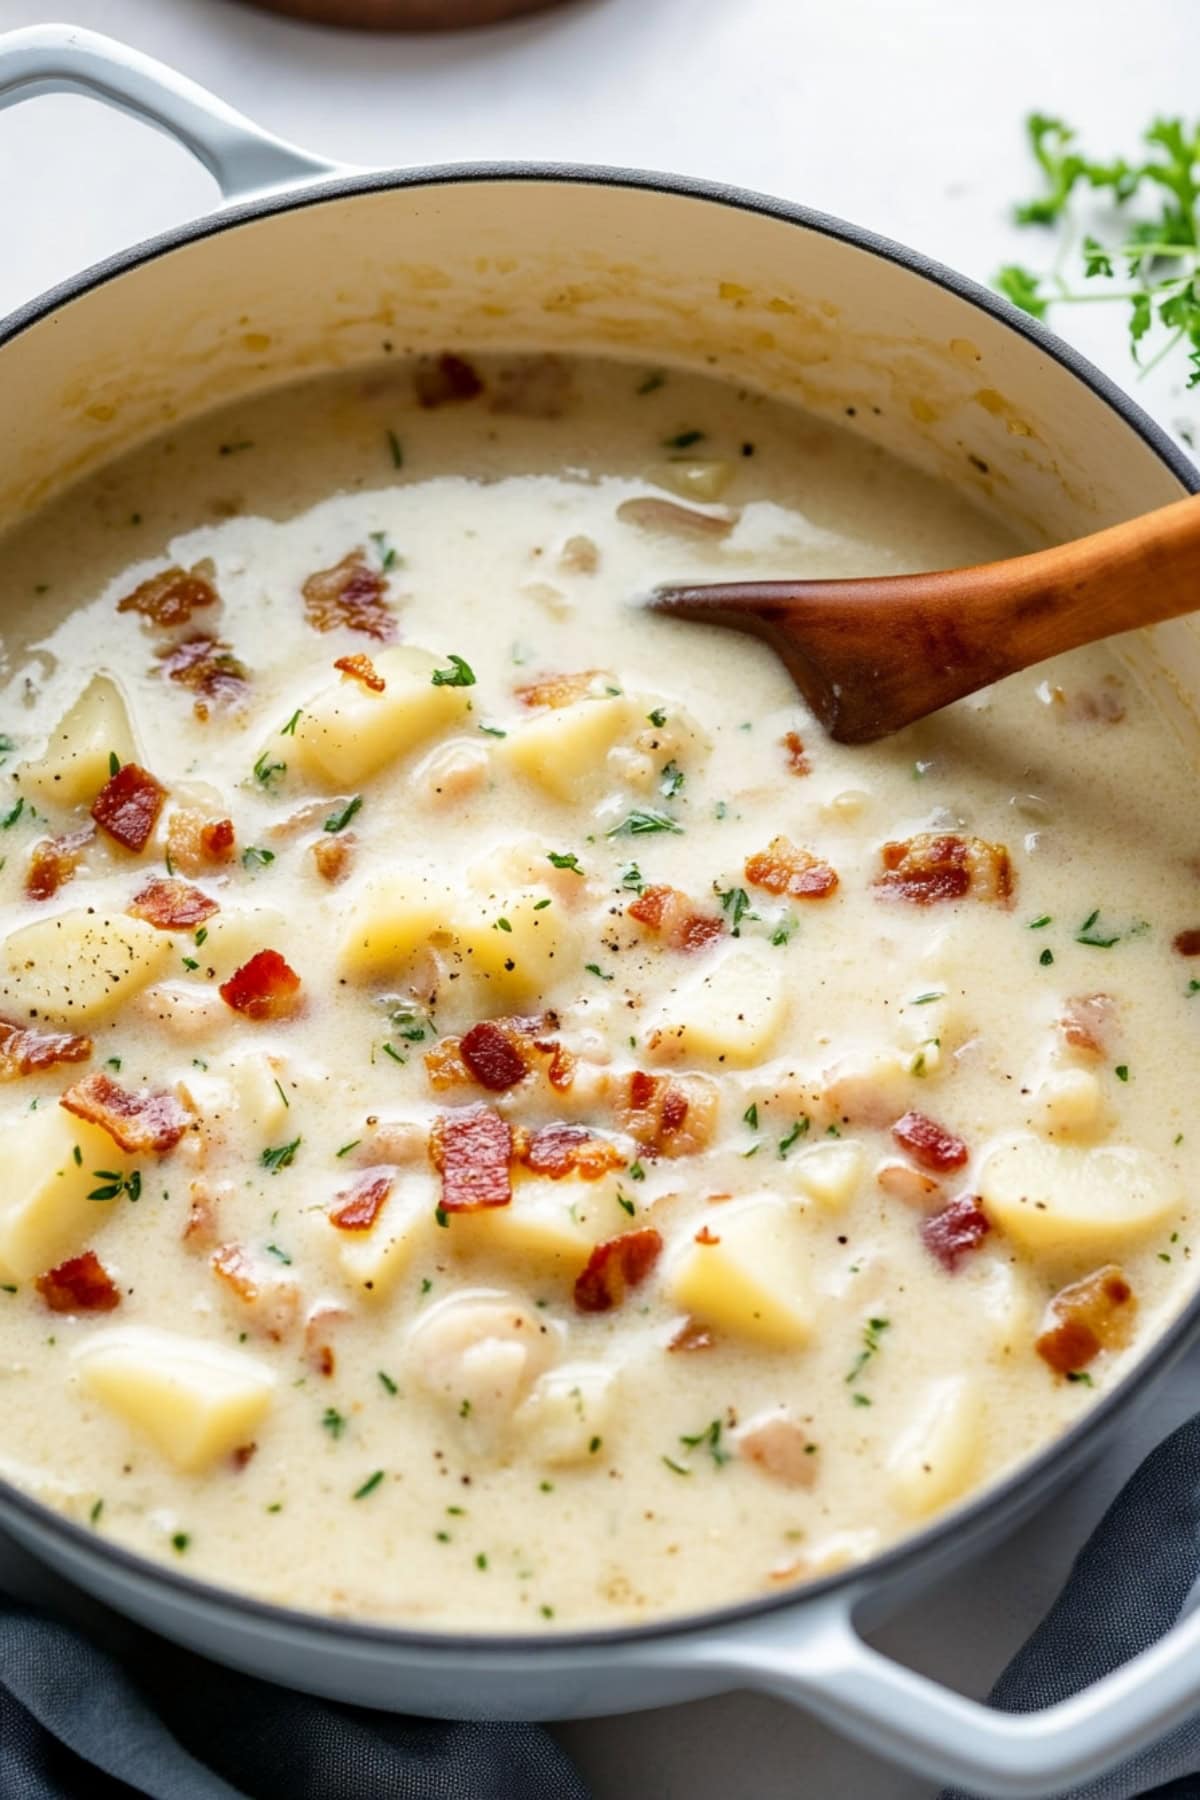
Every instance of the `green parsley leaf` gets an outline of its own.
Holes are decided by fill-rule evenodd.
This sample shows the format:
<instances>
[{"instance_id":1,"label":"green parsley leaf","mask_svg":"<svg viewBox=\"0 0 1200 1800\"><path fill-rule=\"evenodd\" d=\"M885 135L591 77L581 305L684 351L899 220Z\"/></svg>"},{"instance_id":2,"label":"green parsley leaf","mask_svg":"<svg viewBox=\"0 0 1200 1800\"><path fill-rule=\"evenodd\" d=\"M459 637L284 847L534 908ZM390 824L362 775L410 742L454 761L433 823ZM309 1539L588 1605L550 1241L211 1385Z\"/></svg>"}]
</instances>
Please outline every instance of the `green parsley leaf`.
<instances>
[{"instance_id":1,"label":"green parsley leaf","mask_svg":"<svg viewBox=\"0 0 1200 1800\"><path fill-rule=\"evenodd\" d=\"M679 794L684 787L686 778L684 772L678 768L677 764L672 760L661 770L660 790L664 797L672 798Z\"/></svg>"},{"instance_id":2,"label":"green parsley leaf","mask_svg":"<svg viewBox=\"0 0 1200 1800\"><path fill-rule=\"evenodd\" d=\"M301 1135L287 1143L276 1147L264 1149L260 1154L260 1165L274 1173L293 1164L297 1151L302 1141Z\"/></svg>"},{"instance_id":3,"label":"green parsley leaf","mask_svg":"<svg viewBox=\"0 0 1200 1800\"><path fill-rule=\"evenodd\" d=\"M352 1495L352 1500L360 1500L368 1496L376 1490L384 1480L384 1470L375 1470Z\"/></svg>"},{"instance_id":4,"label":"green parsley leaf","mask_svg":"<svg viewBox=\"0 0 1200 1800\"><path fill-rule=\"evenodd\" d=\"M585 965L586 971L593 974L603 981L611 981L615 978L613 974L604 972L597 963L589 963Z\"/></svg>"},{"instance_id":5,"label":"green parsley leaf","mask_svg":"<svg viewBox=\"0 0 1200 1800\"><path fill-rule=\"evenodd\" d=\"M390 1396L394 1396L398 1394L398 1386L392 1377L384 1371L380 1370L376 1374L384 1389Z\"/></svg>"},{"instance_id":6,"label":"green parsley leaf","mask_svg":"<svg viewBox=\"0 0 1200 1800\"><path fill-rule=\"evenodd\" d=\"M322 1427L327 1430L334 1440L339 1440L344 1433L349 1422L345 1415L338 1412L336 1408L329 1406L325 1410L321 1420Z\"/></svg>"},{"instance_id":7,"label":"green parsley leaf","mask_svg":"<svg viewBox=\"0 0 1200 1800\"><path fill-rule=\"evenodd\" d=\"M431 684L436 687L444 686L451 687L469 687L476 684L476 677L469 664L462 657L450 652L448 658L451 667L446 669L434 669L431 678Z\"/></svg>"},{"instance_id":8,"label":"green parsley leaf","mask_svg":"<svg viewBox=\"0 0 1200 1800\"><path fill-rule=\"evenodd\" d=\"M264 788L269 790L276 779L286 773L287 766L286 762L278 761L273 762L269 758L269 752L264 751L255 763L253 770L254 777Z\"/></svg>"},{"instance_id":9,"label":"green parsley leaf","mask_svg":"<svg viewBox=\"0 0 1200 1800\"><path fill-rule=\"evenodd\" d=\"M302 715L302 709L297 708L283 727L280 728L280 735L294 735L298 721Z\"/></svg>"},{"instance_id":10,"label":"green parsley leaf","mask_svg":"<svg viewBox=\"0 0 1200 1800\"><path fill-rule=\"evenodd\" d=\"M684 450L692 447L704 439L706 433L697 429L686 429L663 440L663 448L678 450Z\"/></svg>"},{"instance_id":11,"label":"green parsley leaf","mask_svg":"<svg viewBox=\"0 0 1200 1800\"><path fill-rule=\"evenodd\" d=\"M780 1159L785 1159L790 1150L801 1137L807 1134L810 1128L811 1122L808 1116L802 1116L778 1142L778 1155Z\"/></svg>"},{"instance_id":12,"label":"green parsley leaf","mask_svg":"<svg viewBox=\"0 0 1200 1800\"><path fill-rule=\"evenodd\" d=\"M741 887L732 887L726 891L716 890L723 911L729 920L732 937L740 937L740 922L749 913L750 899L745 889Z\"/></svg>"},{"instance_id":13,"label":"green parsley leaf","mask_svg":"<svg viewBox=\"0 0 1200 1800\"><path fill-rule=\"evenodd\" d=\"M363 795L357 795L348 801L345 807L339 812L328 816L324 823L324 830L328 833L337 833L342 831L356 815L363 805Z\"/></svg>"},{"instance_id":14,"label":"green parsley leaf","mask_svg":"<svg viewBox=\"0 0 1200 1800\"><path fill-rule=\"evenodd\" d=\"M576 853L562 853L550 852L547 859L556 869L572 871L579 875L583 874Z\"/></svg>"},{"instance_id":15,"label":"green parsley leaf","mask_svg":"<svg viewBox=\"0 0 1200 1800\"><path fill-rule=\"evenodd\" d=\"M609 839L622 835L643 835L661 832L682 834L684 828L667 815L655 809L647 808L636 808L619 824L609 829L605 835Z\"/></svg>"},{"instance_id":16,"label":"green parsley leaf","mask_svg":"<svg viewBox=\"0 0 1200 1800\"><path fill-rule=\"evenodd\" d=\"M272 863L275 859L275 853L265 848L257 846L248 846L243 850L241 860L244 867L248 869L257 865L266 866Z\"/></svg>"}]
</instances>

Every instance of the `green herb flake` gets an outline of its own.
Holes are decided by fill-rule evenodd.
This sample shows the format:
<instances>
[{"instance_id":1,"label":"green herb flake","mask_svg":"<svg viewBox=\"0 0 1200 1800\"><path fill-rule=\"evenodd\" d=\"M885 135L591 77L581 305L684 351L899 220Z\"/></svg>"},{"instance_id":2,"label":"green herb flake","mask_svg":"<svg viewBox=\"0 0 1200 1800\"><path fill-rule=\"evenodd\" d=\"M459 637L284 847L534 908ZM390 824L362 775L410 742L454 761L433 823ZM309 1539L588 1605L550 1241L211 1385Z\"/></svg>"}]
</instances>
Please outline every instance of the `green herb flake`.
<instances>
[{"instance_id":1,"label":"green herb flake","mask_svg":"<svg viewBox=\"0 0 1200 1800\"><path fill-rule=\"evenodd\" d=\"M622 872L620 883L622 890L642 892L645 884L641 871L636 863L630 863Z\"/></svg>"},{"instance_id":2,"label":"green herb flake","mask_svg":"<svg viewBox=\"0 0 1200 1800\"><path fill-rule=\"evenodd\" d=\"M1028 929L1033 930L1038 930L1043 929L1052 923L1052 915L1044 914L1034 920L1029 922Z\"/></svg>"},{"instance_id":3,"label":"green herb flake","mask_svg":"<svg viewBox=\"0 0 1200 1800\"><path fill-rule=\"evenodd\" d=\"M583 872L579 864L577 855L573 853L565 853L549 852L546 859L558 870L568 870L582 876Z\"/></svg>"},{"instance_id":4,"label":"green herb flake","mask_svg":"<svg viewBox=\"0 0 1200 1800\"><path fill-rule=\"evenodd\" d=\"M645 1170L639 1159L629 1166L628 1173L631 1179L637 1181L641 1181L645 1179Z\"/></svg>"},{"instance_id":5,"label":"green herb flake","mask_svg":"<svg viewBox=\"0 0 1200 1800\"><path fill-rule=\"evenodd\" d=\"M337 1150L335 1154L338 1158L342 1158L359 1145L362 1141L360 1138L349 1142Z\"/></svg>"},{"instance_id":6,"label":"green herb flake","mask_svg":"<svg viewBox=\"0 0 1200 1800\"><path fill-rule=\"evenodd\" d=\"M621 1190L618 1185L615 1195L618 1205L631 1217L635 1215L636 1205L634 1201Z\"/></svg>"},{"instance_id":7,"label":"green herb flake","mask_svg":"<svg viewBox=\"0 0 1200 1800\"><path fill-rule=\"evenodd\" d=\"M506 738L508 734L505 730L494 725L484 722L480 722L478 726L478 730L485 735L500 739Z\"/></svg>"},{"instance_id":8,"label":"green herb flake","mask_svg":"<svg viewBox=\"0 0 1200 1800\"><path fill-rule=\"evenodd\" d=\"M394 1397L398 1394L398 1385L391 1376L384 1371L380 1370L376 1372L378 1379L387 1394Z\"/></svg>"},{"instance_id":9,"label":"green herb flake","mask_svg":"<svg viewBox=\"0 0 1200 1800\"><path fill-rule=\"evenodd\" d=\"M687 1477L692 1474L692 1470L676 1461L669 1456L663 1455L661 1459L667 1468L677 1475Z\"/></svg>"},{"instance_id":10,"label":"green herb flake","mask_svg":"<svg viewBox=\"0 0 1200 1800\"><path fill-rule=\"evenodd\" d=\"M173 1534L171 1540L172 1547L179 1554L185 1553L191 1542L190 1534L181 1531Z\"/></svg>"},{"instance_id":11,"label":"green herb flake","mask_svg":"<svg viewBox=\"0 0 1200 1800\"><path fill-rule=\"evenodd\" d=\"M335 1408L330 1406L325 1409L321 1419L321 1425L335 1441L342 1437L349 1423L348 1419Z\"/></svg>"},{"instance_id":12,"label":"green herb flake","mask_svg":"<svg viewBox=\"0 0 1200 1800\"><path fill-rule=\"evenodd\" d=\"M116 776L120 771L121 765L119 757L113 750L109 752L108 766L110 778Z\"/></svg>"},{"instance_id":13,"label":"green herb flake","mask_svg":"<svg viewBox=\"0 0 1200 1800\"><path fill-rule=\"evenodd\" d=\"M795 1122L789 1131L778 1142L778 1155L780 1159L785 1159L790 1150L799 1139L808 1133L811 1123L809 1117L805 1115Z\"/></svg>"},{"instance_id":14,"label":"green herb flake","mask_svg":"<svg viewBox=\"0 0 1200 1800\"><path fill-rule=\"evenodd\" d=\"M399 558L394 548L389 545L386 532L381 531L373 531L368 534L369 539L375 546L379 561L381 572L388 572L397 565Z\"/></svg>"},{"instance_id":15,"label":"green herb flake","mask_svg":"<svg viewBox=\"0 0 1200 1800\"><path fill-rule=\"evenodd\" d=\"M280 735L294 735L296 730L297 723L302 715L302 709L297 708L286 723L280 729Z\"/></svg>"},{"instance_id":16,"label":"green herb flake","mask_svg":"<svg viewBox=\"0 0 1200 1800\"><path fill-rule=\"evenodd\" d=\"M264 751L253 766L253 776L265 789L270 790L274 782L286 772L287 766L286 762L270 760L269 752Z\"/></svg>"},{"instance_id":17,"label":"green herb flake","mask_svg":"<svg viewBox=\"0 0 1200 1800\"><path fill-rule=\"evenodd\" d=\"M862 1332L862 1347L845 1379L847 1384L855 1384L872 1359L880 1351L882 1334L890 1327L890 1321L885 1318L869 1318Z\"/></svg>"},{"instance_id":18,"label":"green herb flake","mask_svg":"<svg viewBox=\"0 0 1200 1800\"><path fill-rule=\"evenodd\" d=\"M930 991L915 997L908 1003L913 1006L923 1006L939 1000L945 997L944 991Z\"/></svg>"},{"instance_id":19,"label":"green herb flake","mask_svg":"<svg viewBox=\"0 0 1200 1800\"><path fill-rule=\"evenodd\" d=\"M363 806L363 795L357 795L348 801L346 805L340 812L329 815L324 822L324 830L328 833L339 833L349 824Z\"/></svg>"},{"instance_id":20,"label":"green herb flake","mask_svg":"<svg viewBox=\"0 0 1200 1800\"><path fill-rule=\"evenodd\" d=\"M663 440L663 447L672 450L687 450L704 440L705 434L702 430L692 428L683 430Z\"/></svg>"},{"instance_id":21,"label":"green herb flake","mask_svg":"<svg viewBox=\"0 0 1200 1800\"><path fill-rule=\"evenodd\" d=\"M268 849L258 846L248 846L242 853L241 860L244 868L250 869L255 866L267 866L275 861L275 853Z\"/></svg>"},{"instance_id":22,"label":"green herb flake","mask_svg":"<svg viewBox=\"0 0 1200 1800\"><path fill-rule=\"evenodd\" d=\"M647 715L648 722L656 728L660 729L664 727L668 716L663 708L656 708Z\"/></svg>"},{"instance_id":23,"label":"green herb flake","mask_svg":"<svg viewBox=\"0 0 1200 1800\"><path fill-rule=\"evenodd\" d=\"M653 808L635 808L617 825L609 829L605 835L610 839L623 835L644 835L662 832L682 834L683 827L667 815Z\"/></svg>"},{"instance_id":24,"label":"green herb flake","mask_svg":"<svg viewBox=\"0 0 1200 1800\"><path fill-rule=\"evenodd\" d=\"M680 1441L689 1450L701 1447L706 1447L715 1465L719 1468L731 1461L731 1454L722 1446L722 1421L715 1419L699 1433L691 1436L681 1434Z\"/></svg>"},{"instance_id":25,"label":"green herb flake","mask_svg":"<svg viewBox=\"0 0 1200 1800\"><path fill-rule=\"evenodd\" d=\"M660 791L665 798L673 798L679 794L685 785L685 774L673 760L666 764L661 772Z\"/></svg>"},{"instance_id":26,"label":"green herb flake","mask_svg":"<svg viewBox=\"0 0 1200 1800\"><path fill-rule=\"evenodd\" d=\"M604 972L598 964L594 963L589 963L585 965L586 971L594 975L602 981L609 982L615 979L613 974Z\"/></svg>"},{"instance_id":27,"label":"green herb flake","mask_svg":"<svg viewBox=\"0 0 1200 1800\"><path fill-rule=\"evenodd\" d=\"M260 1165L274 1173L292 1165L297 1151L302 1141L301 1136L297 1136L288 1143L278 1146L264 1149L260 1154Z\"/></svg>"},{"instance_id":28,"label":"green herb flake","mask_svg":"<svg viewBox=\"0 0 1200 1800\"><path fill-rule=\"evenodd\" d=\"M385 434L391 457L392 465L396 470L404 467L404 455L401 441L395 431L389 428Z\"/></svg>"},{"instance_id":29,"label":"green herb flake","mask_svg":"<svg viewBox=\"0 0 1200 1800\"><path fill-rule=\"evenodd\" d=\"M431 676L431 684L436 687L469 687L476 684L476 677L469 664L461 657L453 653L448 653L450 667L435 669Z\"/></svg>"},{"instance_id":30,"label":"green herb flake","mask_svg":"<svg viewBox=\"0 0 1200 1800\"><path fill-rule=\"evenodd\" d=\"M1067 1378L1068 1382L1082 1384L1092 1388L1095 1384L1090 1372L1078 1370L1067 1371Z\"/></svg>"},{"instance_id":31,"label":"green herb flake","mask_svg":"<svg viewBox=\"0 0 1200 1800\"><path fill-rule=\"evenodd\" d=\"M449 1216L446 1210L443 1206L439 1205L435 1208L435 1219L438 1226L445 1229L449 1229Z\"/></svg>"},{"instance_id":32,"label":"green herb flake","mask_svg":"<svg viewBox=\"0 0 1200 1800\"><path fill-rule=\"evenodd\" d=\"M23 796L18 798L15 804L0 820L0 829L8 830L18 822L25 808L25 800Z\"/></svg>"},{"instance_id":33,"label":"green herb flake","mask_svg":"<svg viewBox=\"0 0 1200 1800\"><path fill-rule=\"evenodd\" d=\"M1040 953L1039 960L1040 966L1049 966L1053 964L1055 959L1051 949L1047 947Z\"/></svg>"},{"instance_id":34,"label":"green herb flake","mask_svg":"<svg viewBox=\"0 0 1200 1800\"><path fill-rule=\"evenodd\" d=\"M1117 1079L1123 1083L1128 1083L1130 1076L1128 1065L1122 1064L1115 1066L1114 1073Z\"/></svg>"},{"instance_id":35,"label":"green herb flake","mask_svg":"<svg viewBox=\"0 0 1200 1800\"><path fill-rule=\"evenodd\" d=\"M756 1103L751 1103L746 1109L743 1115L743 1122L747 1124L752 1130L757 1130L759 1123L758 1107Z\"/></svg>"},{"instance_id":36,"label":"green herb flake","mask_svg":"<svg viewBox=\"0 0 1200 1800\"><path fill-rule=\"evenodd\" d=\"M384 1470L375 1470L352 1495L353 1500L360 1500L370 1495L380 1486L384 1479Z\"/></svg>"},{"instance_id":37,"label":"green herb flake","mask_svg":"<svg viewBox=\"0 0 1200 1800\"><path fill-rule=\"evenodd\" d=\"M103 1498L99 1498L94 1503L89 1513L89 1522L94 1526L98 1524L102 1514L104 1506L104 1502Z\"/></svg>"},{"instance_id":38,"label":"green herb flake","mask_svg":"<svg viewBox=\"0 0 1200 1800\"><path fill-rule=\"evenodd\" d=\"M285 1265L292 1265L292 1256L273 1242L266 1245L266 1252Z\"/></svg>"}]
</instances>

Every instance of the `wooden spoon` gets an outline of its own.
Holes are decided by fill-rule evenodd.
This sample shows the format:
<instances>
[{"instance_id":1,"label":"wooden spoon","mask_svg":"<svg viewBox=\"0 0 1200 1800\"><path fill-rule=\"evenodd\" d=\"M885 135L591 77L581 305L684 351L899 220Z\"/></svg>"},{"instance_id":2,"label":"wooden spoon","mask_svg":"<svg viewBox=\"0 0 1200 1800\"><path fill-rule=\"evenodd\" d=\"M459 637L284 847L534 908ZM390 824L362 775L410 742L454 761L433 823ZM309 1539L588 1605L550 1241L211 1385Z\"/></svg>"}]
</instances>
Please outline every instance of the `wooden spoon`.
<instances>
[{"instance_id":1,"label":"wooden spoon","mask_svg":"<svg viewBox=\"0 0 1200 1800\"><path fill-rule=\"evenodd\" d=\"M835 741L853 744L877 740L1015 671L1081 645L1200 609L1200 494L1079 540L1025 556L961 569L876 578L664 586L651 595L649 607L683 618L737 629L761 637L775 649L818 719Z\"/></svg>"}]
</instances>

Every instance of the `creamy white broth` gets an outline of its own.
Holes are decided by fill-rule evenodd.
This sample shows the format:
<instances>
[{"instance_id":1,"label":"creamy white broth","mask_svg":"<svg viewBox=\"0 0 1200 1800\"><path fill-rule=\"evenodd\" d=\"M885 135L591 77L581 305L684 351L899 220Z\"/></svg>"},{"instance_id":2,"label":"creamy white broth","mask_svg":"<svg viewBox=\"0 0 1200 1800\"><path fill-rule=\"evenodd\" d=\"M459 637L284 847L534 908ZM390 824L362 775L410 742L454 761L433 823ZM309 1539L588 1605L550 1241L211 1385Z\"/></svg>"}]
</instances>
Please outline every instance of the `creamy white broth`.
<instances>
[{"instance_id":1,"label":"creamy white broth","mask_svg":"<svg viewBox=\"0 0 1200 1800\"><path fill-rule=\"evenodd\" d=\"M4 1081L0 1109L14 1168L0 1212L6 1474L98 1532L202 1575L287 1603L366 1618L494 1628L640 1620L762 1593L871 1554L1045 1445L1117 1378L1192 1291L1189 1097L1198 1073L1190 965L1172 940L1199 924L1188 760L1115 654L1099 648L1030 673L879 746L849 750L826 742L771 653L749 640L645 615L635 600L665 578L867 573L977 561L1015 548L1000 526L848 434L714 381L615 365L480 362L483 393L432 408L415 405L410 364L292 389L164 438L57 503L5 544L1 1015L18 1026L90 1037L91 1057ZM25 891L34 845L85 827L93 793L66 807L44 762L61 718L99 670L124 696L137 756L168 794L140 855L98 830L56 894ZM592 1127L604 1174L534 1175L515 1143L509 1205L455 1213L427 1145L435 1119L474 1105L531 1134L559 1120ZM181 808L235 825L234 861L171 872L220 906L194 930L138 928L132 952L98 940L166 867L169 821ZM930 832L1007 849L1012 894L985 857L966 896L917 905L880 887L884 846ZM58 1100L98 1071L127 1093L174 1093L188 1126L166 1153L124 1154ZM424 1057L481 1020L551 1014L512 1040L533 1071L513 1087L435 1086ZM313 629L303 584L360 547L404 655L359 631ZM407 750L349 781L329 772L319 717L342 700L393 708ZM234 1009L217 988L265 948L301 978L296 1016L264 1021ZM116 605L169 565L198 570L220 599L169 630ZM229 704L172 680L158 651L215 633L248 677ZM745 865L782 835L837 873L836 891L792 900L753 884ZM1061 1289L1112 1266L1121 1278L1067 1356L1046 1306ZM675 1084L689 1111L665 1142L628 1111L634 1070ZM966 1164L929 1171L890 1128L915 1111L962 1140ZM637 1232L650 1265L622 1296L583 1269L594 1246ZM49 1272L92 1251L119 1304L71 1310ZM931 1216L977 1195L987 1233L939 1260ZM70 958L14 933L84 910L92 934ZM369 1230L340 1231L328 1216L378 1179L391 1188ZM516 689L597 671L566 708L525 704ZM85 999L99 967L142 971L115 1006ZM648 497L731 522L725 536L637 508ZM662 886L679 890L656 931L627 910ZM332 665L359 652L386 678L380 695ZM323 877L313 851L349 845L341 881ZM144 1378L172 1360L180 1384L167 1405ZM575 1058L557 1087L535 1039ZM556 717L548 751L522 751Z\"/></svg>"}]
</instances>

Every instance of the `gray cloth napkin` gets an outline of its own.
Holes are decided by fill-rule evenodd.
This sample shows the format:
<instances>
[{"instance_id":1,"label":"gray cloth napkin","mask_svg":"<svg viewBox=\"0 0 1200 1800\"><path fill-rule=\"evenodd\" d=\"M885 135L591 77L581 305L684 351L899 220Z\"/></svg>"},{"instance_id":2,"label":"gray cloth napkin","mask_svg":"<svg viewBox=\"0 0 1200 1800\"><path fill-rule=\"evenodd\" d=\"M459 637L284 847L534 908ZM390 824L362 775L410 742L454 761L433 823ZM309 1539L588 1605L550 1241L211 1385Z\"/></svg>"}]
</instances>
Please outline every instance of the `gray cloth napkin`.
<instances>
[{"instance_id":1,"label":"gray cloth napkin","mask_svg":"<svg viewBox=\"0 0 1200 1800\"><path fill-rule=\"evenodd\" d=\"M1066 1698L1120 1666L1159 1639L1188 1606L1200 1574L1200 1416L1179 1428L1147 1457L1113 1503L1078 1556L1063 1591L1037 1629L1001 1675L989 1697L990 1704L1011 1714L1036 1710ZM1127 1761L1112 1773L1070 1791L1070 1800L1132 1800L1136 1795L1161 1800L1200 1800L1200 1713L1156 1745ZM964 1794L944 1793L940 1800L968 1800Z\"/></svg>"},{"instance_id":2,"label":"gray cloth napkin","mask_svg":"<svg viewBox=\"0 0 1200 1800\"><path fill-rule=\"evenodd\" d=\"M229 1671L135 1629L121 1631L121 1660L77 1628L46 1614L6 1601L0 1604L0 1797L4 1800L369 1800L587 1800L586 1789L573 1765L548 1734L535 1725L447 1723L387 1715L328 1703Z\"/></svg>"}]
</instances>

